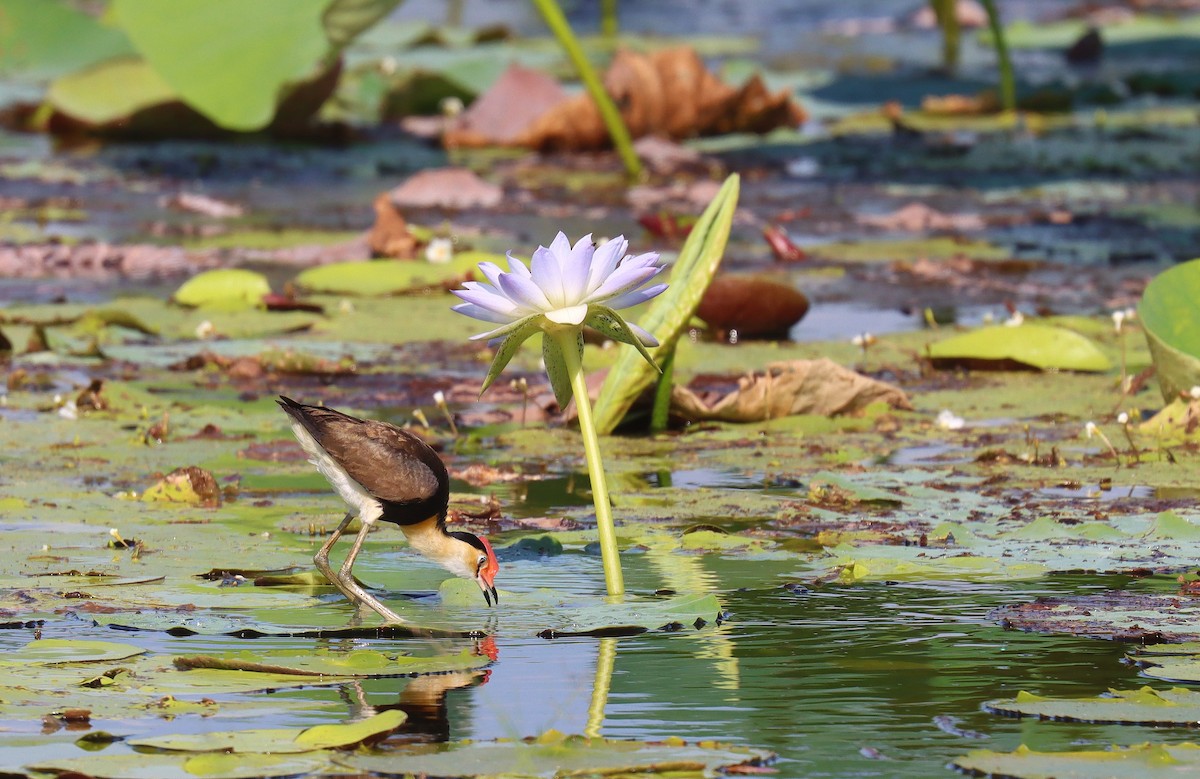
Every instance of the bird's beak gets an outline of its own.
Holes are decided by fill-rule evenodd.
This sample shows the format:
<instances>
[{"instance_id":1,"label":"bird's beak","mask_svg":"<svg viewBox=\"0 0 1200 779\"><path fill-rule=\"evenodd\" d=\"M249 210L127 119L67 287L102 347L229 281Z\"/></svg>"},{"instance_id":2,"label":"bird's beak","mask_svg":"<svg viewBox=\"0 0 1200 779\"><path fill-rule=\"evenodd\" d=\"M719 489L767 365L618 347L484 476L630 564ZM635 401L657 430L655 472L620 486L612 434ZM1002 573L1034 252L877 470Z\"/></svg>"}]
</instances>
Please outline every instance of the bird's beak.
<instances>
[{"instance_id":1,"label":"bird's beak","mask_svg":"<svg viewBox=\"0 0 1200 779\"><path fill-rule=\"evenodd\" d=\"M498 593L494 585L488 581L481 575L477 580L488 606L498 605L499 599Z\"/></svg>"}]
</instances>

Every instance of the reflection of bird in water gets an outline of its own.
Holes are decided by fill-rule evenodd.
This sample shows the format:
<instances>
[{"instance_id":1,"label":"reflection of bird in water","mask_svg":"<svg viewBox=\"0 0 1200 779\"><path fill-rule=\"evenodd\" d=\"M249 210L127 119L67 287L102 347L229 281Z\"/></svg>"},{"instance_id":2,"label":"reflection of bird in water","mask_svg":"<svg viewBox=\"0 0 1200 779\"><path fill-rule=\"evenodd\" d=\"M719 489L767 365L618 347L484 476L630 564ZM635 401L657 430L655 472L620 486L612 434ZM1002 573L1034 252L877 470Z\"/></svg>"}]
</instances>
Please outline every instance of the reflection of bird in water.
<instances>
[{"instance_id":1,"label":"reflection of bird in water","mask_svg":"<svg viewBox=\"0 0 1200 779\"><path fill-rule=\"evenodd\" d=\"M291 419L293 432L315 466L352 509L313 558L317 567L350 601L370 607L390 622L405 622L359 585L352 575L352 566L372 525L379 520L396 523L416 550L456 575L476 581L489 606L499 598L493 582L499 566L488 540L467 532L446 530L446 518L449 496L449 478L444 464L433 449L417 436L388 423L357 418L328 408L302 404L283 396L277 401ZM331 547L343 534L356 513L363 525L339 571L335 574L327 560Z\"/></svg>"},{"instance_id":2,"label":"reflection of bird in water","mask_svg":"<svg viewBox=\"0 0 1200 779\"><path fill-rule=\"evenodd\" d=\"M390 739L403 743L443 743L449 741L451 730L450 711L447 699L448 694L457 690L464 690L487 683L491 670L479 669L441 674L429 674L412 678L400 692L396 704L370 705L360 682L354 682L341 688L341 696L351 707L354 718L364 718L388 710L403 710L407 715L406 721ZM492 638L488 637L476 643L476 653L485 654L494 662L500 654Z\"/></svg>"}]
</instances>

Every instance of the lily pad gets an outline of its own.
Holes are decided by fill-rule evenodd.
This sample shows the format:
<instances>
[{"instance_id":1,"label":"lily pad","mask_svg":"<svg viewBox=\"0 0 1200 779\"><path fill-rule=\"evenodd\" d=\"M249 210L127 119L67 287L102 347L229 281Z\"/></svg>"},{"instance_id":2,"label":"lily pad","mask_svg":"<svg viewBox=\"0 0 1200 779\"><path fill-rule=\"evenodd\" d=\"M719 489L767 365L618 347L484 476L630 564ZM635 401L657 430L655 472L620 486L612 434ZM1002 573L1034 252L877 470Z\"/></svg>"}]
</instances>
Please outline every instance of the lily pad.
<instances>
[{"instance_id":1,"label":"lily pad","mask_svg":"<svg viewBox=\"0 0 1200 779\"><path fill-rule=\"evenodd\" d=\"M945 339L929 346L929 356L938 367L966 364L979 368L1003 368L1011 364L1044 370L1056 369L1089 372L1104 372L1111 368L1110 360L1086 337L1067 329L1042 325L1025 324L1016 327L998 326L984 328Z\"/></svg>"},{"instance_id":2,"label":"lily pad","mask_svg":"<svg viewBox=\"0 0 1200 779\"><path fill-rule=\"evenodd\" d=\"M473 777L507 775L529 777L544 777L608 775L634 776L666 773L711 776L734 766L761 766L774 758L770 752L709 742L691 744L675 739L655 743L569 736L551 731L536 739L453 744L440 752L423 754L392 753L388 755L338 755L334 760L340 765L360 771L367 771L387 776Z\"/></svg>"},{"instance_id":3,"label":"lily pad","mask_svg":"<svg viewBox=\"0 0 1200 779\"><path fill-rule=\"evenodd\" d=\"M307 269L296 277L295 282L299 287L312 292L334 294L368 296L393 295L448 284L465 278L474 271L479 262L496 262L500 256L479 252L464 252L456 255L448 264L434 264L418 260L382 260L335 263Z\"/></svg>"},{"instance_id":4,"label":"lily pad","mask_svg":"<svg viewBox=\"0 0 1200 779\"><path fill-rule=\"evenodd\" d=\"M188 103L225 128L246 131L259 130L271 122L282 87L308 77L331 48L321 20L330 0L299 0L247 3L242 0L180 0L167 5L151 0L114 0L111 12L148 63Z\"/></svg>"},{"instance_id":5,"label":"lily pad","mask_svg":"<svg viewBox=\"0 0 1200 779\"><path fill-rule=\"evenodd\" d=\"M973 751L953 761L953 765L961 771L981 775L1019 779L1094 779L1100 775L1109 779L1151 779L1191 775L1200 769L1200 746L1190 743L1167 745L1147 743L1130 747L1115 747L1110 750L1085 750L1070 752L1039 752L1023 746L1010 753L982 750Z\"/></svg>"},{"instance_id":6,"label":"lily pad","mask_svg":"<svg viewBox=\"0 0 1200 779\"><path fill-rule=\"evenodd\" d=\"M367 678L413 675L475 669L487 665L488 659L467 651L454 655L427 657L415 657L369 650L357 650L348 652L319 651L302 655L286 652L249 651L220 656L203 655L175 658L174 665L183 670L196 668L307 676L329 676Z\"/></svg>"},{"instance_id":7,"label":"lily pad","mask_svg":"<svg viewBox=\"0 0 1200 779\"><path fill-rule=\"evenodd\" d=\"M1156 276L1147 286L1138 310L1154 362L1161 391L1165 400L1170 402L1200 383L1200 308L1195 304L1200 298L1200 258L1173 267Z\"/></svg>"},{"instance_id":8,"label":"lily pad","mask_svg":"<svg viewBox=\"0 0 1200 779\"><path fill-rule=\"evenodd\" d=\"M408 717L403 711L392 709L359 721L334 725L318 725L306 729L284 728L217 732L198 734L181 734L129 739L130 746L173 751L200 752L217 752L235 754L281 754L310 752L324 749L349 747L375 737L385 735L399 727Z\"/></svg>"},{"instance_id":9,"label":"lily pad","mask_svg":"<svg viewBox=\"0 0 1200 779\"><path fill-rule=\"evenodd\" d=\"M135 57L122 57L98 64L94 67L67 75L55 80L48 91L47 99L54 108L73 119L100 126L119 121L126 121L137 112L177 100L177 95L155 70L144 61Z\"/></svg>"},{"instance_id":10,"label":"lily pad","mask_svg":"<svg viewBox=\"0 0 1200 779\"><path fill-rule=\"evenodd\" d=\"M659 600L630 599L625 603L578 607L562 610L563 625L540 632L543 639L580 635L629 635L653 630L666 629L698 628L722 618L721 606L715 595L688 595Z\"/></svg>"},{"instance_id":11,"label":"lily pad","mask_svg":"<svg viewBox=\"0 0 1200 779\"><path fill-rule=\"evenodd\" d=\"M258 779L265 777L305 775L327 767L330 760L323 754L296 754L278 755L256 754L206 754L185 756L167 753L133 753L129 754L103 754L72 758L58 758L26 766L32 770L49 774L66 774L93 777L97 779L195 779L200 776L209 779Z\"/></svg>"},{"instance_id":12,"label":"lily pad","mask_svg":"<svg viewBox=\"0 0 1200 779\"><path fill-rule=\"evenodd\" d=\"M208 271L198 274L180 286L173 296L174 301L182 306L213 308L220 310L237 310L261 306L263 295L270 294L270 286L265 276L257 272L235 268Z\"/></svg>"},{"instance_id":13,"label":"lily pad","mask_svg":"<svg viewBox=\"0 0 1200 779\"><path fill-rule=\"evenodd\" d=\"M1033 602L1002 607L990 613L989 617L1000 622L1004 627L1037 632L1051 632L1122 641L1200 641L1200 605L1194 598L1168 595L1111 592L1099 594L1068 597L1040 598Z\"/></svg>"},{"instance_id":14,"label":"lily pad","mask_svg":"<svg viewBox=\"0 0 1200 779\"><path fill-rule=\"evenodd\" d=\"M1013 699L997 699L982 704L987 711L1003 715L1089 723L1130 724L1154 726L1183 726L1194 727L1200 724L1200 692L1184 688L1175 688L1160 691L1147 686L1136 690L1111 690L1105 695L1080 698L1056 698L1037 695L1022 691Z\"/></svg>"},{"instance_id":15,"label":"lily pad","mask_svg":"<svg viewBox=\"0 0 1200 779\"><path fill-rule=\"evenodd\" d=\"M67 663L100 662L119 660L143 654L146 650L132 645L101 641L56 639L34 640L18 650L6 652L0 659L0 665L18 664L47 665Z\"/></svg>"}]
</instances>

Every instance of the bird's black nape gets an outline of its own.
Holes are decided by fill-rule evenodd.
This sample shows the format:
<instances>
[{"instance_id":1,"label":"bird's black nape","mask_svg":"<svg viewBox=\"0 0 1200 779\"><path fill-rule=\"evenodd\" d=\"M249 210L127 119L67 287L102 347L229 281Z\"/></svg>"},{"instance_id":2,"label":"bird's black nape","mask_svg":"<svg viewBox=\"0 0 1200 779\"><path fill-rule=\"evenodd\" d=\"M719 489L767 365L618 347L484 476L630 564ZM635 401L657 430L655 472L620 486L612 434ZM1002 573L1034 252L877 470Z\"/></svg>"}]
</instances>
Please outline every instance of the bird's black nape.
<instances>
[{"instance_id":1,"label":"bird's black nape","mask_svg":"<svg viewBox=\"0 0 1200 779\"><path fill-rule=\"evenodd\" d=\"M467 543L486 554L488 551L481 539L473 533L462 531L447 531L447 535Z\"/></svg>"}]
</instances>

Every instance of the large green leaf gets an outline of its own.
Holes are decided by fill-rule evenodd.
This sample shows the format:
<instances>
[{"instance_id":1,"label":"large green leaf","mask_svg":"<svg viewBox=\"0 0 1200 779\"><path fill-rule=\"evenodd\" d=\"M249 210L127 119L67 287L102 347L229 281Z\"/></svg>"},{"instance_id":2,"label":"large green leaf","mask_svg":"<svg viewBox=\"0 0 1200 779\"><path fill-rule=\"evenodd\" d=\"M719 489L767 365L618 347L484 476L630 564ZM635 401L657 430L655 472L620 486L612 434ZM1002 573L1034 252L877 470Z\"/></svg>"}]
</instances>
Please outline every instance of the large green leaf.
<instances>
[{"instance_id":1,"label":"large green leaf","mask_svg":"<svg viewBox=\"0 0 1200 779\"><path fill-rule=\"evenodd\" d=\"M75 119L95 125L103 125L126 119L138 111L179 99L177 95L155 70L144 61L135 57L121 57L110 60L88 69L72 73L56 80L49 89L46 99L59 111Z\"/></svg>"},{"instance_id":2,"label":"large green leaf","mask_svg":"<svg viewBox=\"0 0 1200 779\"><path fill-rule=\"evenodd\" d=\"M461 252L447 264L436 264L415 260L384 260L343 262L319 266L302 271L295 279L296 284L306 290L322 293L367 296L390 295L442 285L465 277L474 272L479 262L488 261L494 262L501 258L497 255L480 252Z\"/></svg>"},{"instance_id":3,"label":"large green leaf","mask_svg":"<svg viewBox=\"0 0 1200 779\"><path fill-rule=\"evenodd\" d=\"M67 663L96 662L120 660L142 654L147 650L126 644L101 641L57 639L34 640L18 650L6 652L0 659L0 664L15 664L48 665Z\"/></svg>"},{"instance_id":4,"label":"large green leaf","mask_svg":"<svg viewBox=\"0 0 1200 779\"><path fill-rule=\"evenodd\" d=\"M4 0L0 10L0 73L7 79L37 80L55 77L112 57L132 53L132 47L126 37L118 30L102 25L90 16L77 10L61 0Z\"/></svg>"},{"instance_id":5,"label":"large green leaf","mask_svg":"<svg viewBox=\"0 0 1200 779\"><path fill-rule=\"evenodd\" d=\"M330 0L170 0L114 0L111 10L140 53L182 99L221 126L232 130L251 131L263 128L272 120L283 87L311 76L331 50L322 20Z\"/></svg>"},{"instance_id":6,"label":"large green leaf","mask_svg":"<svg viewBox=\"0 0 1200 779\"><path fill-rule=\"evenodd\" d=\"M442 751L423 754L390 753L386 755L355 754L335 757L339 765L389 776L477 777L484 776L560 777L565 776L635 776L668 772L692 776L715 776L720 769L738 765L760 765L774 757L769 752L708 742L689 744L675 739L654 743L569 736L551 731L532 741L502 741L453 744Z\"/></svg>"},{"instance_id":7,"label":"large green leaf","mask_svg":"<svg viewBox=\"0 0 1200 779\"><path fill-rule=\"evenodd\" d=\"M687 327L723 257L738 199L740 179L735 173L729 177L696 223L671 270L671 287L657 298L638 324L659 339L661 345L653 351L654 355L670 353ZM621 421L634 402L659 376L658 371L644 360L638 350L622 350L621 355L607 376L594 409L595 424L600 435L610 433Z\"/></svg>"},{"instance_id":8,"label":"large green leaf","mask_svg":"<svg viewBox=\"0 0 1200 779\"><path fill-rule=\"evenodd\" d=\"M930 346L929 355L932 360L952 363L965 362L974 364L994 362L1002 364L1009 361L1044 370L1053 369L1092 372L1102 372L1110 369L1111 363L1092 341L1077 333L1063 328L1031 324L1016 326L996 326L984 328L945 339Z\"/></svg>"},{"instance_id":9,"label":"large green leaf","mask_svg":"<svg viewBox=\"0 0 1200 779\"><path fill-rule=\"evenodd\" d=\"M1200 259L1195 259L1172 268L1156 276L1146 288L1138 310L1155 365L1161 391L1167 402L1200 383L1200 304Z\"/></svg>"},{"instance_id":10,"label":"large green leaf","mask_svg":"<svg viewBox=\"0 0 1200 779\"><path fill-rule=\"evenodd\" d=\"M1194 776L1200 769L1200 746L1193 744L1166 745L1147 743L1125 748L1118 747L1108 750L1086 750L1056 753L1035 751L1023 746L1010 753L982 750L973 751L953 761L953 765L962 771L976 775L1012 777L1018 779L1094 779L1099 776L1108 779L1157 779L1161 777Z\"/></svg>"}]
</instances>

